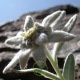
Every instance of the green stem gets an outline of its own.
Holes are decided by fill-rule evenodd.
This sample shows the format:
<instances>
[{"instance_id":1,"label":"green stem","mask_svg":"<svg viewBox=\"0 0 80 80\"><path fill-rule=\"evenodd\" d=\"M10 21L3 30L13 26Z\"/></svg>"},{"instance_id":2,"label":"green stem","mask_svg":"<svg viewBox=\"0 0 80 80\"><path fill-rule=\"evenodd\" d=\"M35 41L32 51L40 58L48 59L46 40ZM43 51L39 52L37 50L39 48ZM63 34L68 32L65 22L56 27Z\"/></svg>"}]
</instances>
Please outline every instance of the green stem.
<instances>
[{"instance_id":1,"label":"green stem","mask_svg":"<svg viewBox=\"0 0 80 80\"><path fill-rule=\"evenodd\" d=\"M47 48L48 47L44 46L46 48L44 48L46 52L46 55L50 62L52 66L56 72L58 76L59 76L61 80L65 80L64 79L57 65L55 60L54 59L54 58Z\"/></svg>"},{"instance_id":2,"label":"green stem","mask_svg":"<svg viewBox=\"0 0 80 80\"><path fill-rule=\"evenodd\" d=\"M40 74L45 77L53 80L53 79L56 80L60 80L60 78L56 75L48 71L41 69L36 68L32 68L32 69L20 70L16 70L17 73L24 73L31 72L35 72Z\"/></svg>"}]
</instances>

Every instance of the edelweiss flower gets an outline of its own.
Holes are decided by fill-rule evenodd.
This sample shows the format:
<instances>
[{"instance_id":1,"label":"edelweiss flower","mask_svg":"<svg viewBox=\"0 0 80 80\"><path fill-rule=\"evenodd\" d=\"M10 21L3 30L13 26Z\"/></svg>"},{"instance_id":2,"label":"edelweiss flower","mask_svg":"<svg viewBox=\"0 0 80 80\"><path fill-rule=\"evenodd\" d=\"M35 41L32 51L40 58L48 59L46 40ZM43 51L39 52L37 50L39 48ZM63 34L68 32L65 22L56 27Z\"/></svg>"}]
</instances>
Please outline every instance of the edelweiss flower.
<instances>
[{"instance_id":1,"label":"edelweiss flower","mask_svg":"<svg viewBox=\"0 0 80 80\"><path fill-rule=\"evenodd\" d=\"M32 55L33 58L39 67L42 67L46 65L46 58L47 56L45 52L45 47L43 47L47 45L46 44L54 42L60 42L72 40L72 39L76 36L72 34L61 30L54 30L54 25L55 27L57 23L58 24L59 21L64 17L65 13L65 11L57 11L49 15L43 19L42 23L34 22L31 16L27 16L25 20L24 27L23 31L18 32L16 36L10 38L5 41L5 44L10 47L20 48L20 50L13 58L8 65L4 68L3 73L6 73L11 70L15 68L14 67L19 63L20 64L20 68L22 69L26 68L27 64L28 61L30 56ZM50 25L54 24L53 25L53 26Z\"/></svg>"}]
</instances>

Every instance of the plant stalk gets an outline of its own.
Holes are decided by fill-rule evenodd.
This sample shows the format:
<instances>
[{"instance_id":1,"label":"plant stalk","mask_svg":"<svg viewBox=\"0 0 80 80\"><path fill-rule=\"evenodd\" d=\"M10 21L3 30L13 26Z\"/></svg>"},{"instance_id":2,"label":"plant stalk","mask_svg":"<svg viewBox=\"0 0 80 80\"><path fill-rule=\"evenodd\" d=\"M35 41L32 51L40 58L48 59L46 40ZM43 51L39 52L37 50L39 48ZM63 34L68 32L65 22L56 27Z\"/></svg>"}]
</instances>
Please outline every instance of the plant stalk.
<instances>
[{"instance_id":1,"label":"plant stalk","mask_svg":"<svg viewBox=\"0 0 80 80\"><path fill-rule=\"evenodd\" d=\"M55 61L54 58L50 52L49 51L47 47L45 45L44 47L46 48L44 48L46 52L46 55L52 66L57 74L60 78L61 80L65 80L64 79L56 63L56 59Z\"/></svg>"}]
</instances>

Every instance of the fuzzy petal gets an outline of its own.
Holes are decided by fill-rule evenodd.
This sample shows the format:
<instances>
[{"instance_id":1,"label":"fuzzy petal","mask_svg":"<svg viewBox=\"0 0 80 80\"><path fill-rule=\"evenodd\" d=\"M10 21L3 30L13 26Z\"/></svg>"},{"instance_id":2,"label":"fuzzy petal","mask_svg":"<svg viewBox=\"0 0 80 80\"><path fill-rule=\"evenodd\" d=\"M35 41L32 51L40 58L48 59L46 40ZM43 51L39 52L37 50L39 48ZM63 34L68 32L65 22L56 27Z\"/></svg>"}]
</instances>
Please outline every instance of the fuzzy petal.
<instances>
[{"instance_id":1,"label":"fuzzy petal","mask_svg":"<svg viewBox=\"0 0 80 80\"><path fill-rule=\"evenodd\" d=\"M74 26L77 18L77 14L76 14L72 16L66 24L63 29L65 31L70 32Z\"/></svg>"},{"instance_id":2,"label":"fuzzy petal","mask_svg":"<svg viewBox=\"0 0 80 80\"><path fill-rule=\"evenodd\" d=\"M22 33L22 31L21 31L19 32L18 32L16 36L9 38L5 41L5 45L9 46L7 47L16 48L20 48L20 46L22 42L22 40L23 40L21 35Z\"/></svg>"},{"instance_id":3,"label":"fuzzy petal","mask_svg":"<svg viewBox=\"0 0 80 80\"><path fill-rule=\"evenodd\" d=\"M13 58L5 68L4 67L3 73L6 73L13 69L18 63L19 61L19 59L22 53L21 52L20 50Z\"/></svg>"},{"instance_id":4,"label":"fuzzy petal","mask_svg":"<svg viewBox=\"0 0 80 80\"><path fill-rule=\"evenodd\" d=\"M45 33L46 32L48 34L50 34L51 30L52 32L51 27L48 27L44 25L44 27L41 23L35 22L35 26L36 26L38 30L36 31L39 33L43 33L41 32Z\"/></svg>"},{"instance_id":5,"label":"fuzzy petal","mask_svg":"<svg viewBox=\"0 0 80 80\"><path fill-rule=\"evenodd\" d=\"M36 44L38 45L42 45L48 41L48 37L45 33L41 33L35 41Z\"/></svg>"},{"instance_id":6,"label":"fuzzy petal","mask_svg":"<svg viewBox=\"0 0 80 80\"><path fill-rule=\"evenodd\" d=\"M20 43L21 45L22 41L20 37L15 37L17 36L10 38L5 41L5 44L9 47L16 48L20 48Z\"/></svg>"},{"instance_id":7,"label":"fuzzy petal","mask_svg":"<svg viewBox=\"0 0 80 80\"><path fill-rule=\"evenodd\" d=\"M27 63L29 59L30 54L32 50L30 49L24 49L21 51L21 55L19 59L20 65L20 69L24 69L27 65Z\"/></svg>"},{"instance_id":8,"label":"fuzzy petal","mask_svg":"<svg viewBox=\"0 0 80 80\"><path fill-rule=\"evenodd\" d=\"M73 28L75 24L77 18L77 14L76 14L72 16L66 24L63 29L64 31L71 32L71 31ZM55 43L53 49L52 48L52 53L54 56L54 52L57 51L56 53L60 53L59 52L64 44L64 42L60 42L62 43Z\"/></svg>"},{"instance_id":9,"label":"fuzzy petal","mask_svg":"<svg viewBox=\"0 0 80 80\"><path fill-rule=\"evenodd\" d=\"M24 25L24 31L25 31L34 26L34 22L31 16L26 16L25 22Z\"/></svg>"},{"instance_id":10,"label":"fuzzy petal","mask_svg":"<svg viewBox=\"0 0 80 80\"><path fill-rule=\"evenodd\" d=\"M62 28L62 26L56 26L63 18L65 16L66 12L65 11L61 11L60 15L56 18L50 26L52 29L53 30L57 30Z\"/></svg>"},{"instance_id":11,"label":"fuzzy petal","mask_svg":"<svg viewBox=\"0 0 80 80\"><path fill-rule=\"evenodd\" d=\"M47 67L46 66L46 58L44 50L45 49L41 46L42 47L36 47L34 50L33 55L32 53L33 58L38 66L41 68Z\"/></svg>"},{"instance_id":12,"label":"fuzzy petal","mask_svg":"<svg viewBox=\"0 0 80 80\"><path fill-rule=\"evenodd\" d=\"M64 31L56 30L50 35L49 36L49 42L62 42L71 40L76 37L75 36L75 35L72 34Z\"/></svg>"},{"instance_id":13,"label":"fuzzy petal","mask_svg":"<svg viewBox=\"0 0 80 80\"><path fill-rule=\"evenodd\" d=\"M42 24L44 26L48 26L58 18L61 13L60 9L59 11L57 11L49 15L43 19Z\"/></svg>"}]
</instances>

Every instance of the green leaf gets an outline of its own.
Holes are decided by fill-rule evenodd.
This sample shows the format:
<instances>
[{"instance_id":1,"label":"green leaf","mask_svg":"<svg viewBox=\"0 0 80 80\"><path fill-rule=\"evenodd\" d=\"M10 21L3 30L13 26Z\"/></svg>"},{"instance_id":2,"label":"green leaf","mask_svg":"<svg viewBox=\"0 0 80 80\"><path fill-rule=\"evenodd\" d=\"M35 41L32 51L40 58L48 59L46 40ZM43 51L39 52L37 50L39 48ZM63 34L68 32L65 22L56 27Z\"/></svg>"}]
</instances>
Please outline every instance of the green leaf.
<instances>
[{"instance_id":1,"label":"green leaf","mask_svg":"<svg viewBox=\"0 0 80 80\"><path fill-rule=\"evenodd\" d=\"M56 75L46 70L41 69L37 68L32 68L30 69L20 70L16 70L17 73L23 73L32 72L40 74L46 78L53 80L60 80L60 78Z\"/></svg>"},{"instance_id":2,"label":"green leaf","mask_svg":"<svg viewBox=\"0 0 80 80\"><path fill-rule=\"evenodd\" d=\"M75 78L74 77L74 73L75 63L73 54L70 54L66 57L63 69L63 75L65 80L74 80Z\"/></svg>"}]
</instances>

